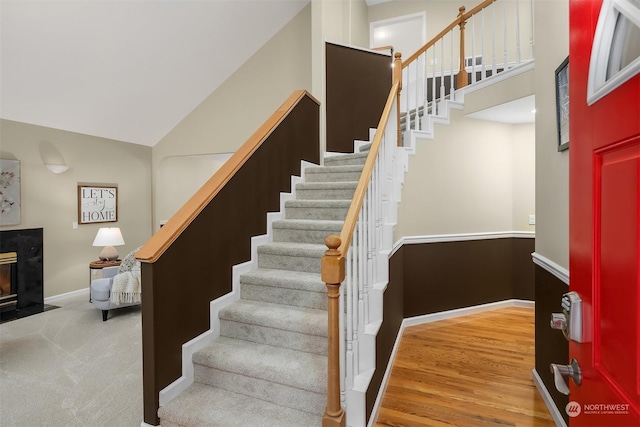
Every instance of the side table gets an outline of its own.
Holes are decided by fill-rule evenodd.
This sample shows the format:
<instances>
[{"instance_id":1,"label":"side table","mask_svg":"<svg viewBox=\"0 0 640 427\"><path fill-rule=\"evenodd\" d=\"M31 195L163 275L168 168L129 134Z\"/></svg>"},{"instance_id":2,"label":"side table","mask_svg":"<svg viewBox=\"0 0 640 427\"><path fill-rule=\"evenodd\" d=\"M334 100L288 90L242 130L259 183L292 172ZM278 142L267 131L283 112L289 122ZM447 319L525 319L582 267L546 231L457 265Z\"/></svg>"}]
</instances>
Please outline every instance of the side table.
<instances>
[{"instance_id":1,"label":"side table","mask_svg":"<svg viewBox=\"0 0 640 427\"><path fill-rule=\"evenodd\" d=\"M89 302L91 302L91 290L90 286L93 279L93 275L94 271L92 270L101 270L106 267L120 266L122 260L118 259L113 261L106 261L98 260L90 262L89 266L90 272L89 291L90 293L89 298Z\"/></svg>"}]
</instances>

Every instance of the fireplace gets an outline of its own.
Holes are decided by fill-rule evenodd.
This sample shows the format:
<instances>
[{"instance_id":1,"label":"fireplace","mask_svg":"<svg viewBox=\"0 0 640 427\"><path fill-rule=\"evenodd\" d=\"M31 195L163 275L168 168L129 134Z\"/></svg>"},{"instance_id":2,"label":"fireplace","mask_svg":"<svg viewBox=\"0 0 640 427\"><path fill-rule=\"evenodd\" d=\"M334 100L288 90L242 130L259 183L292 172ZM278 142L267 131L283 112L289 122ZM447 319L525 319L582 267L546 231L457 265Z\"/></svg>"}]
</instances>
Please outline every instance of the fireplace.
<instances>
[{"instance_id":1,"label":"fireplace","mask_svg":"<svg viewBox=\"0 0 640 427\"><path fill-rule=\"evenodd\" d=\"M8 252L4 253L0 253L0 311L4 311L15 310L17 306L17 254L16 252Z\"/></svg>"},{"instance_id":2,"label":"fireplace","mask_svg":"<svg viewBox=\"0 0 640 427\"><path fill-rule=\"evenodd\" d=\"M0 230L0 272L0 288L2 289L0 297L0 322L22 317L45 311L43 285L43 228L35 229L9 230Z\"/></svg>"}]
</instances>

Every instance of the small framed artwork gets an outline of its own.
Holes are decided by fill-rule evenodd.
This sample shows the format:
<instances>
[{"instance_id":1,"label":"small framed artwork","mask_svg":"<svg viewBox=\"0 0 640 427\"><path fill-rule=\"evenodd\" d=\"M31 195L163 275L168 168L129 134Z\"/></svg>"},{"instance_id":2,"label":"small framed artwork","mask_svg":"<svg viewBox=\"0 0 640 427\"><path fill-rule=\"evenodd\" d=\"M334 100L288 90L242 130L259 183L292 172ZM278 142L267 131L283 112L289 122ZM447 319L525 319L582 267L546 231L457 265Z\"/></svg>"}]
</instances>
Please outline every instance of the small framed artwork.
<instances>
[{"instance_id":1,"label":"small framed artwork","mask_svg":"<svg viewBox=\"0 0 640 427\"><path fill-rule=\"evenodd\" d=\"M112 222L116 222L118 217L118 187L113 185L78 185L78 223L82 224Z\"/></svg>"},{"instance_id":2,"label":"small framed artwork","mask_svg":"<svg viewBox=\"0 0 640 427\"><path fill-rule=\"evenodd\" d=\"M17 225L21 223L21 188L20 183L21 179L20 172L20 160L0 159L0 225Z\"/></svg>"},{"instance_id":3,"label":"small framed artwork","mask_svg":"<svg viewBox=\"0 0 640 427\"><path fill-rule=\"evenodd\" d=\"M569 148L569 57L567 57L555 71L556 106L558 141L558 151L563 151Z\"/></svg>"}]
</instances>

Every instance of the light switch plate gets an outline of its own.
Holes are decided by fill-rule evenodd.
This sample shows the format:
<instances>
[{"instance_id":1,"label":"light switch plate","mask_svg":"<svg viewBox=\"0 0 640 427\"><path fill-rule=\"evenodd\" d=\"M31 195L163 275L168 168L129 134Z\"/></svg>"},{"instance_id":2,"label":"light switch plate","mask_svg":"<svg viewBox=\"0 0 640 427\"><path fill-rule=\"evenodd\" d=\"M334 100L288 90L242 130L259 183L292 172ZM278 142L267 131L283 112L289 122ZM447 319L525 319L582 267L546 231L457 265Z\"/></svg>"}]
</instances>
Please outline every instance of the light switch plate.
<instances>
[{"instance_id":1,"label":"light switch plate","mask_svg":"<svg viewBox=\"0 0 640 427\"><path fill-rule=\"evenodd\" d=\"M529 215L529 225L535 225L536 221L535 219L535 215Z\"/></svg>"}]
</instances>

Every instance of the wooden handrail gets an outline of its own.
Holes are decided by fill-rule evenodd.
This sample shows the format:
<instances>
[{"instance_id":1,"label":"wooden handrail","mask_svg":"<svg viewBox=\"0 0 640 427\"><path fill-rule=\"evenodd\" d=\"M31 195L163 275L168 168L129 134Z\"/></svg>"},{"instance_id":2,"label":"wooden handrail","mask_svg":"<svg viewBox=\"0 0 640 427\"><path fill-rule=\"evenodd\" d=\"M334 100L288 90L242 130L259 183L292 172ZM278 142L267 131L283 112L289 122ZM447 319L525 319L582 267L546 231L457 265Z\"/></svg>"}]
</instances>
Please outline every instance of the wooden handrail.
<instances>
[{"instance_id":1,"label":"wooden handrail","mask_svg":"<svg viewBox=\"0 0 640 427\"><path fill-rule=\"evenodd\" d=\"M347 253L349 248L360 210L362 206L368 185L373 169L385 129L389 119L394 102L396 102L396 95L398 91L399 82L395 82L391 89L384 108L373 140L359 180L349 209L340 234L340 239L341 243L338 250L343 258Z\"/></svg>"},{"instance_id":2,"label":"wooden handrail","mask_svg":"<svg viewBox=\"0 0 640 427\"><path fill-rule=\"evenodd\" d=\"M490 5L497 0L484 0L484 1L466 13L464 10L464 6L461 7L460 13L456 19L446 27L432 39L426 43L413 54L403 61L402 68L405 68L427 50L436 44L437 42L454 28L462 23L466 23L469 18Z\"/></svg>"},{"instance_id":3,"label":"wooden handrail","mask_svg":"<svg viewBox=\"0 0 640 427\"><path fill-rule=\"evenodd\" d=\"M157 261L160 257L198 215L250 157L305 96L310 98L319 105L319 101L308 92L304 90L298 90L293 93L264 123L183 206L173 215L167 223L154 234L136 254L136 259L142 262L151 263Z\"/></svg>"}]
</instances>

